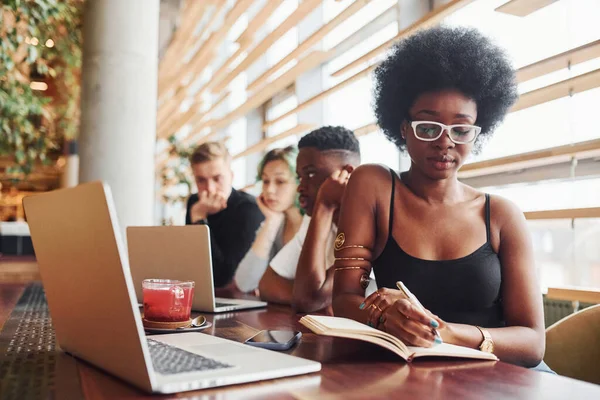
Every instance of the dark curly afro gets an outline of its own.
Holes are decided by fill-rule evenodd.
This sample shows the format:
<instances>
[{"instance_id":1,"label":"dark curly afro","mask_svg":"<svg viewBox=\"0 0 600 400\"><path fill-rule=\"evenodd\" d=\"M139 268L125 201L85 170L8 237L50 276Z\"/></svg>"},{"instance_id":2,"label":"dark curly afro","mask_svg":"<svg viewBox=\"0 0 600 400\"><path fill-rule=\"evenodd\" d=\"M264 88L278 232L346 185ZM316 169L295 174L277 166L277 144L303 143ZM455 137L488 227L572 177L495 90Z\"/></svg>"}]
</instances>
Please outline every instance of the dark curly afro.
<instances>
[{"instance_id":1,"label":"dark curly afro","mask_svg":"<svg viewBox=\"0 0 600 400\"><path fill-rule=\"evenodd\" d=\"M447 89L454 89L473 99L477 105L478 114L476 124L483 129L475 144L475 152L479 151L483 142L491 135L496 127L503 119L518 97L517 86L514 70L504 51L475 29L442 26L420 31L394 45L390 54L375 71L374 100L374 111L378 124L388 139L392 141L401 150L405 150L406 144L400 133L402 121L409 119L409 110L417 98L423 93Z\"/></svg>"}]
</instances>

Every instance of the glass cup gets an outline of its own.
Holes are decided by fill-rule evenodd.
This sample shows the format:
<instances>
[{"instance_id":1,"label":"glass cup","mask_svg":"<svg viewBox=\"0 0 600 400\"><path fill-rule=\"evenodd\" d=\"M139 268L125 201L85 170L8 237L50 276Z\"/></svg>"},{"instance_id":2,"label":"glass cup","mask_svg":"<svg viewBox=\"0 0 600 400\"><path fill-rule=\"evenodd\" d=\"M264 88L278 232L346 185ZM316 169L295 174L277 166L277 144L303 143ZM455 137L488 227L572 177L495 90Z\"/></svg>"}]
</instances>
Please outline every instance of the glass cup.
<instances>
[{"instance_id":1,"label":"glass cup","mask_svg":"<svg viewBox=\"0 0 600 400\"><path fill-rule=\"evenodd\" d=\"M185 281L162 279L146 279L142 281L143 293L143 298L144 318L149 321L164 322L175 322L186 321L190 319L191 309L195 283L194 281Z\"/></svg>"}]
</instances>

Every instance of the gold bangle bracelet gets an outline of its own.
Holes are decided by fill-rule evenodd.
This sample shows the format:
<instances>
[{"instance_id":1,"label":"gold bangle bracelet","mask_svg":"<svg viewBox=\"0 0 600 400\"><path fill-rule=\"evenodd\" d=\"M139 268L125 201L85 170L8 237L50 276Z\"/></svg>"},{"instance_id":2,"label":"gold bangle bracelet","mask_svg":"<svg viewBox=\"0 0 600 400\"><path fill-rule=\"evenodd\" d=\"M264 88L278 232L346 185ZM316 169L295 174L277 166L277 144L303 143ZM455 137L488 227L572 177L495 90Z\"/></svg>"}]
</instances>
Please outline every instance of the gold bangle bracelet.
<instances>
[{"instance_id":1,"label":"gold bangle bracelet","mask_svg":"<svg viewBox=\"0 0 600 400\"><path fill-rule=\"evenodd\" d=\"M365 258L357 257L342 257L338 258L335 258L335 261L349 261L347 260L356 261L366 261L366 259Z\"/></svg>"},{"instance_id":2,"label":"gold bangle bracelet","mask_svg":"<svg viewBox=\"0 0 600 400\"><path fill-rule=\"evenodd\" d=\"M367 247L362 245L346 245L348 246L343 246L341 247L335 248L336 251L340 251L351 248L361 248L371 250Z\"/></svg>"},{"instance_id":3,"label":"gold bangle bracelet","mask_svg":"<svg viewBox=\"0 0 600 400\"><path fill-rule=\"evenodd\" d=\"M361 269L368 272L366 268L362 267L336 267L335 270L336 272L342 270L350 270Z\"/></svg>"},{"instance_id":4,"label":"gold bangle bracelet","mask_svg":"<svg viewBox=\"0 0 600 400\"><path fill-rule=\"evenodd\" d=\"M365 248L369 250L371 250L365 246L361 245L348 245L344 246L345 240L345 234L341 231L337 236L334 243L334 250L339 251L350 248Z\"/></svg>"}]
</instances>

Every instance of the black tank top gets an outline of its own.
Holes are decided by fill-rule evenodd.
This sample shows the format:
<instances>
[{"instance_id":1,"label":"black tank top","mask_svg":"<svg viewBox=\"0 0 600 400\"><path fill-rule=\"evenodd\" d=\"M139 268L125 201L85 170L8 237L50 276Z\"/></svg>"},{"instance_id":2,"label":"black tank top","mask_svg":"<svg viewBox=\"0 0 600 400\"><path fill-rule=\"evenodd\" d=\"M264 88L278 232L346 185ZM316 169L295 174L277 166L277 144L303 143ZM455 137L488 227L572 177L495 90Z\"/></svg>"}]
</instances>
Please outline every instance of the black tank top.
<instances>
[{"instance_id":1,"label":"black tank top","mask_svg":"<svg viewBox=\"0 0 600 400\"><path fill-rule=\"evenodd\" d=\"M458 259L437 261L418 259L404 252L392 236L395 185L396 173L391 170L392 184L388 237L384 250L373 263L373 269L378 287L396 288L396 281L402 281L427 309L447 322L460 323L491 328L505 326L501 298L501 263L490 242L490 201L487 193L485 203L486 243L469 255Z\"/></svg>"}]
</instances>

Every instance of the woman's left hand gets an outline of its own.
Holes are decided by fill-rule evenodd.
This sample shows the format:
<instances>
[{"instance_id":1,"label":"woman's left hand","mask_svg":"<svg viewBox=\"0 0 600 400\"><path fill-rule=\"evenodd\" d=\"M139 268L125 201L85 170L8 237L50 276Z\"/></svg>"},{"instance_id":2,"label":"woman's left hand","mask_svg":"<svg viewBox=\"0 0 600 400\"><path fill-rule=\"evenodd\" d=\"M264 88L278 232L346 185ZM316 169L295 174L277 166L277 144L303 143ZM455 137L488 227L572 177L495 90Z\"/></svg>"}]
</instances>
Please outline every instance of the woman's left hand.
<instances>
[{"instance_id":1,"label":"woman's left hand","mask_svg":"<svg viewBox=\"0 0 600 400\"><path fill-rule=\"evenodd\" d=\"M256 200L258 206L261 212L265 216L265 220L272 222L276 225L279 226L285 217L284 213L273 210L267 206L264 200L263 195L259 195Z\"/></svg>"},{"instance_id":2,"label":"woman's left hand","mask_svg":"<svg viewBox=\"0 0 600 400\"><path fill-rule=\"evenodd\" d=\"M367 323L369 326L376 327L381 323L380 319L387 308L394 304L397 300L406 299L406 296L399 290L384 288L380 288L365 299L360 308L369 312L369 317Z\"/></svg>"}]
</instances>

